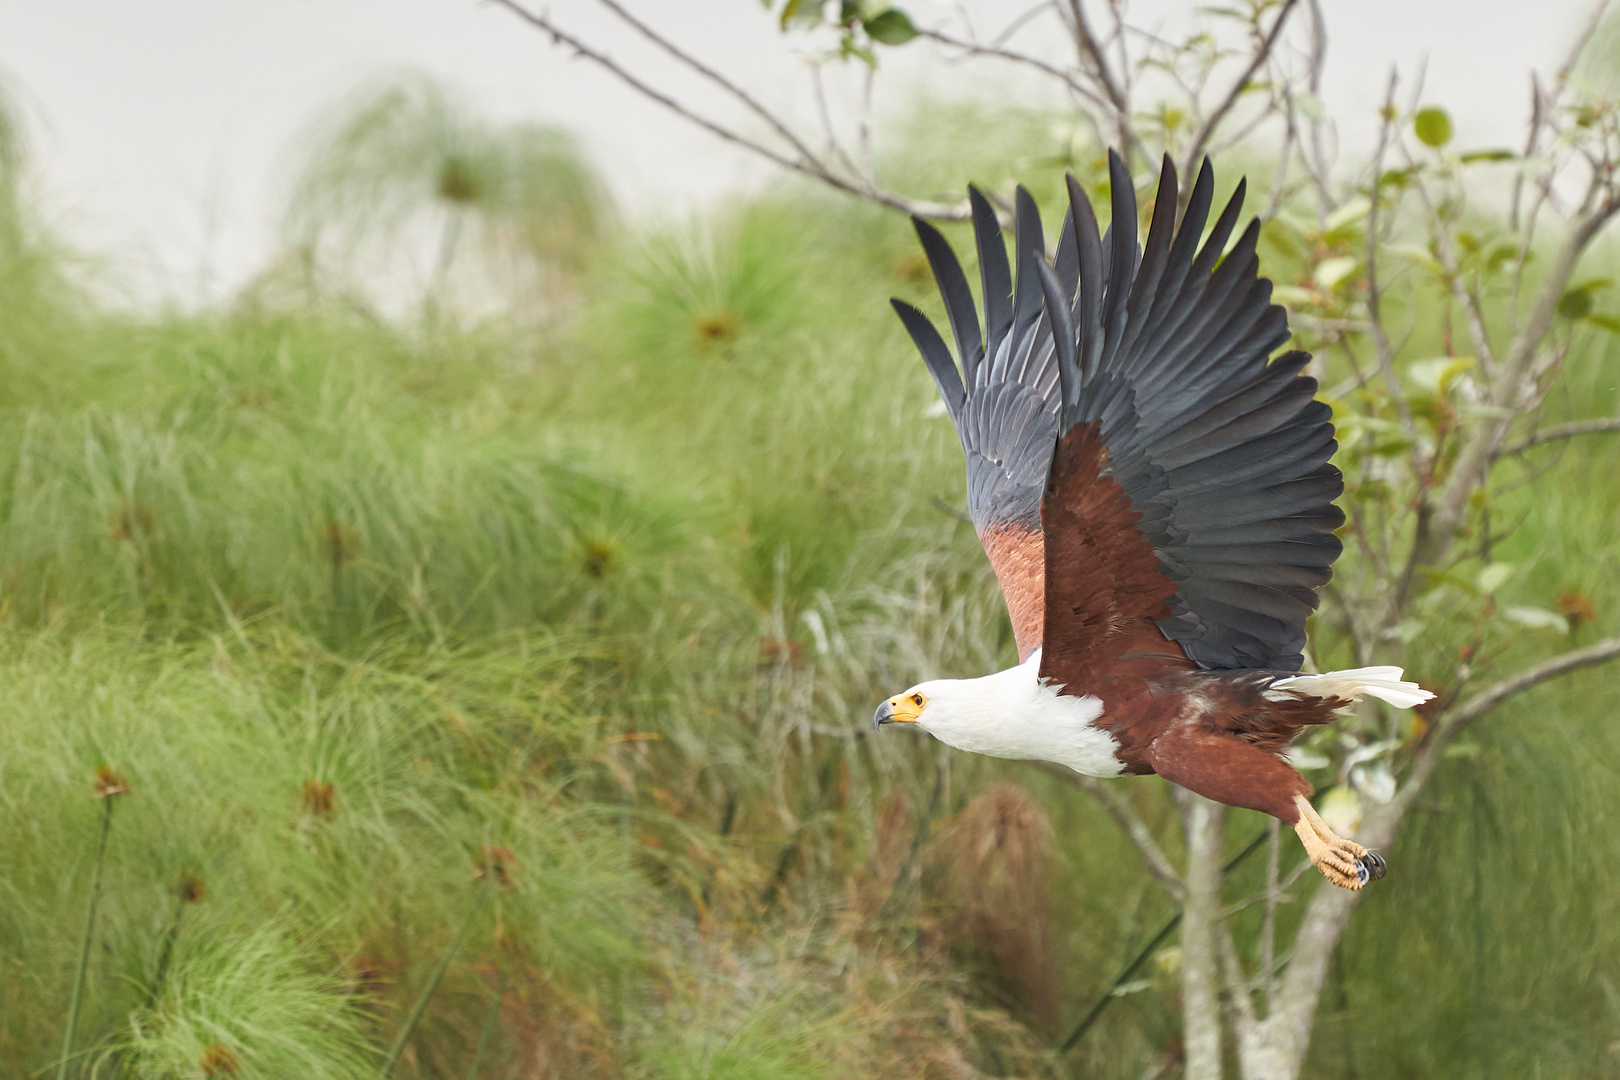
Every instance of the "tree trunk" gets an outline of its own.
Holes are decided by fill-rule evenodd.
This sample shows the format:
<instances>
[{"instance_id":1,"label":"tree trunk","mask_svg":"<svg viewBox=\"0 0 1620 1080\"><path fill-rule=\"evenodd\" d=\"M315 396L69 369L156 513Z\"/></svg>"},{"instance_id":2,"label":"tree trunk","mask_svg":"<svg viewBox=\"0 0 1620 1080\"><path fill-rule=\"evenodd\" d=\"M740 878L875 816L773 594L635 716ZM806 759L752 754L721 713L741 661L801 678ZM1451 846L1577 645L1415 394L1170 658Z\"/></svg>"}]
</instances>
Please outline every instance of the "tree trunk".
<instances>
[{"instance_id":1,"label":"tree trunk","mask_svg":"<svg viewBox=\"0 0 1620 1080\"><path fill-rule=\"evenodd\" d=\"M1185 1080L1220 1080L1222 1070L1220 993L1215 931L1220 909L1221 861L1226 807L1184 790L1179 791L1187 837L1188 857L1182 939Z\"/></svg>"},{"instance_id":2,"label":"tree trunk","mask_svg":"<svg viewBox=\"0 0 1620 1080\"><path fill-rule=\"evenodd\" d=\"M1361 896L1357 894L1322 883L1310 900L1305 917L1294 939L1292 956L1272 1013L1239 1042L1238 1051L1243 1080L1298 1080L1309 1045L1312 1027L1335 949ZM1371 809L1355 839L1372 849L1386 849L1393 843L1401 818L1428 776L1426 771L1409 779L1407 787L1390 803Z\"/></svg>"}]
</instances>

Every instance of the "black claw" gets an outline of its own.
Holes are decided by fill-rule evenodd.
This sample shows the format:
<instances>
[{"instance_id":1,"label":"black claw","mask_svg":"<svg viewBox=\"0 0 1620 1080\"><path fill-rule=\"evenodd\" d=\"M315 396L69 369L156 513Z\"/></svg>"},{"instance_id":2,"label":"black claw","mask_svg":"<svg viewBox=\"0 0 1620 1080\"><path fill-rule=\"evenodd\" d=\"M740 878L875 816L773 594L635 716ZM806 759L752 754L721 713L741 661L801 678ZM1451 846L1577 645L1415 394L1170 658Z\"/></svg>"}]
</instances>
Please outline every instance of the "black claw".
<instances>
[{"instance_id":1,"label":"black claw","mask_svg":"<svg viewBox=\"0 0 1620 1080\"><path fill-rule=\"evenodd\" d=\"M1387 867L1385 861L1377 854L1368 851L1359 861L1361 868L1363 884L1368 880L1380 880L1387 874Z\"/></svg>"}]
</instances>

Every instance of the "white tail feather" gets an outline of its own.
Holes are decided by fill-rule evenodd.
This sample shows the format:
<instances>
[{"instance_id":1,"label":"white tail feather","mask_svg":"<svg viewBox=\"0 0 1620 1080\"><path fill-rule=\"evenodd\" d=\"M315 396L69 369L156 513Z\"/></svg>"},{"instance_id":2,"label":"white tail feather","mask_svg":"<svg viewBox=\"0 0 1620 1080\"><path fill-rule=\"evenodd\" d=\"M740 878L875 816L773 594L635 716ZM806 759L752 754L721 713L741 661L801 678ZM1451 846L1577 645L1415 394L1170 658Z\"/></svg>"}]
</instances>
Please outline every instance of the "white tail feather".
<instances>
[{"instance_id":1,"label":"white tail feather","mask_svg":"<svg viewBox=\"0 0 1620 1080\"><path fill-rule=\"evenodd\" d=\"M1403 669L1392 666L1376 666L1311 675L1292 676L1272 683L1267 692L1268 697L1274 691L1286 691L1318 697L1337 697L1355 700L1363 696L1373 696L1398 708L1407 709L1432 699L1435 695L1412 682L1402 681Z\"/></svg>"}]
</instances>

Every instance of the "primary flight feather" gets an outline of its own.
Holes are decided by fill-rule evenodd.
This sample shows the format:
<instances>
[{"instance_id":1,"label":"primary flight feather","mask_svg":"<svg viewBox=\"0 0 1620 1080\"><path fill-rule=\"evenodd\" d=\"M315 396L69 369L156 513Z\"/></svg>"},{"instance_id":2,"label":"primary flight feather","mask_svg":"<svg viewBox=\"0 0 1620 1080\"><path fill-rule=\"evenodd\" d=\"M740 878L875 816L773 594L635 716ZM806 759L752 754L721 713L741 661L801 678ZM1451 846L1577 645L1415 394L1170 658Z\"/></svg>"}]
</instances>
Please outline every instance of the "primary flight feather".
<instances>
[{"instance_id":1,"label":"primary flight feather","mask_svg":"<svg viewBox=\"0 0 1620 1080\"><path fill-rule=\"evenodd\" d=\"M1136 198L1129 171L1110 153L1111 222L1103 235L1085 191L1070 177L1068 214L1050 266L1037 208L1026 190L1017 189L1011 264L994 210L977 190L970 191L983 301L983 324L961 264L938 230L918 219L915 226L943 299L955 354L928 318L901 300L892 301L937 384L966 455L969 512L1007 600L1021 665L984 678L925 682L882 704L876 723L912 722L958 749L1003 757L1054 761L1093 776L1156 773L1210 799L1271 814L1296 829L1313 863L1336 885L1355 890L1384 874L1383 859L1328 829L1310 805L1311 785L1277 755L1303 727L1332 721L1335 711L1368 694L1405 709L1432 697L1390 666L1301 676L1306 622L1340 552L1342 475L1329 461L1336 446L1329 408L1316 400L1303 351L1270 357L1289 337L1285 312L1270 302L1271 283L1258 275L1256 219L1229 246L1245 197L1243 183L1210 226L1214 174L1205 161L1177 224L1178 176L1166 157L1145 242L1138 244Z\"/></svg>"}]
</instances>

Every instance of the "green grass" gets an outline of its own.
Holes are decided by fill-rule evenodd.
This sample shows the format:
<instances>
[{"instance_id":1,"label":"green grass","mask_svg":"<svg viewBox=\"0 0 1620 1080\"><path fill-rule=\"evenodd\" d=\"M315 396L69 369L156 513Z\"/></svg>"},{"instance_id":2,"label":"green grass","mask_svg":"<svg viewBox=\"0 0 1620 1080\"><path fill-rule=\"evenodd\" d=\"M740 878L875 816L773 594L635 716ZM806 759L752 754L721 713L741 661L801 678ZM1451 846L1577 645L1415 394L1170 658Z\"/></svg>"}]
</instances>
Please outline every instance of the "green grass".
<instances>
[{"instance_id":1,"label":"green grass","mask_svg":"<svg viewBox=\"0 0 1620 1080\"><path fill-rule=\"evenodd\" d=\"M1043 776L868 727L873 701L927 676L989 672L1012 658L1004 613L971 529L932 503L961 504L960 453L925 373L882 300L894 294L936 309L904 220L793 188L698 222L607 238L575 284L580 305L568 320L374 319L336 295L253 293L229 311L128 316L104 309L19 208L0 260L0 809L0 1071L24 1076L53 1066L65 1019L100 815L89 786L103 763L130 778L116 812L72 1075L371 1077L483 886L472 878L493 845L514 857L412 1033L395 1075L713 1078L941 1075L962 1059L992 1075L1135 1077L1177 1037L1177 976L1160 956L1066 1063L1046 1051L1170 911L1099 808ZM1480 1075L1603 1075L1620 1021L1620 860L1614 853L1620 748L1603 670L1542 689L1483 725L1445 766L1391 856L1392 878L1357 914L1322 1011L1310 1075ZM1620 494L1601 445L1577 445L1538 483L1501 496L1516 530L1498 555L1520 566L1502 600L1548 606L1561 591L1586 592L1607 628L1620 604L1613 535ZM1025 117L991 141L909 160L904 181L925 192L1016 171L1050 193L1062 163L1019 154L1050 126ZM996 781L1015 782L1026 862L987 862L979 845ZM1582 414L1613 407L1614 344L1594 339L1570 385ZM1170 850L1180 846L1165 785L1148 779L1126 789ZM1468 637L1471 613L1456 610L1411 649L1415 672ZM973 911L1046 926L1039 979L1009 959L1029 944ZM1499 671L1560 645L1540 631L1490 644ZM1238 814L1230 835L1240 845L1260 822ZM181 881L202 882L200 903L181 903Z\"/></svg>"}]
</instances>

